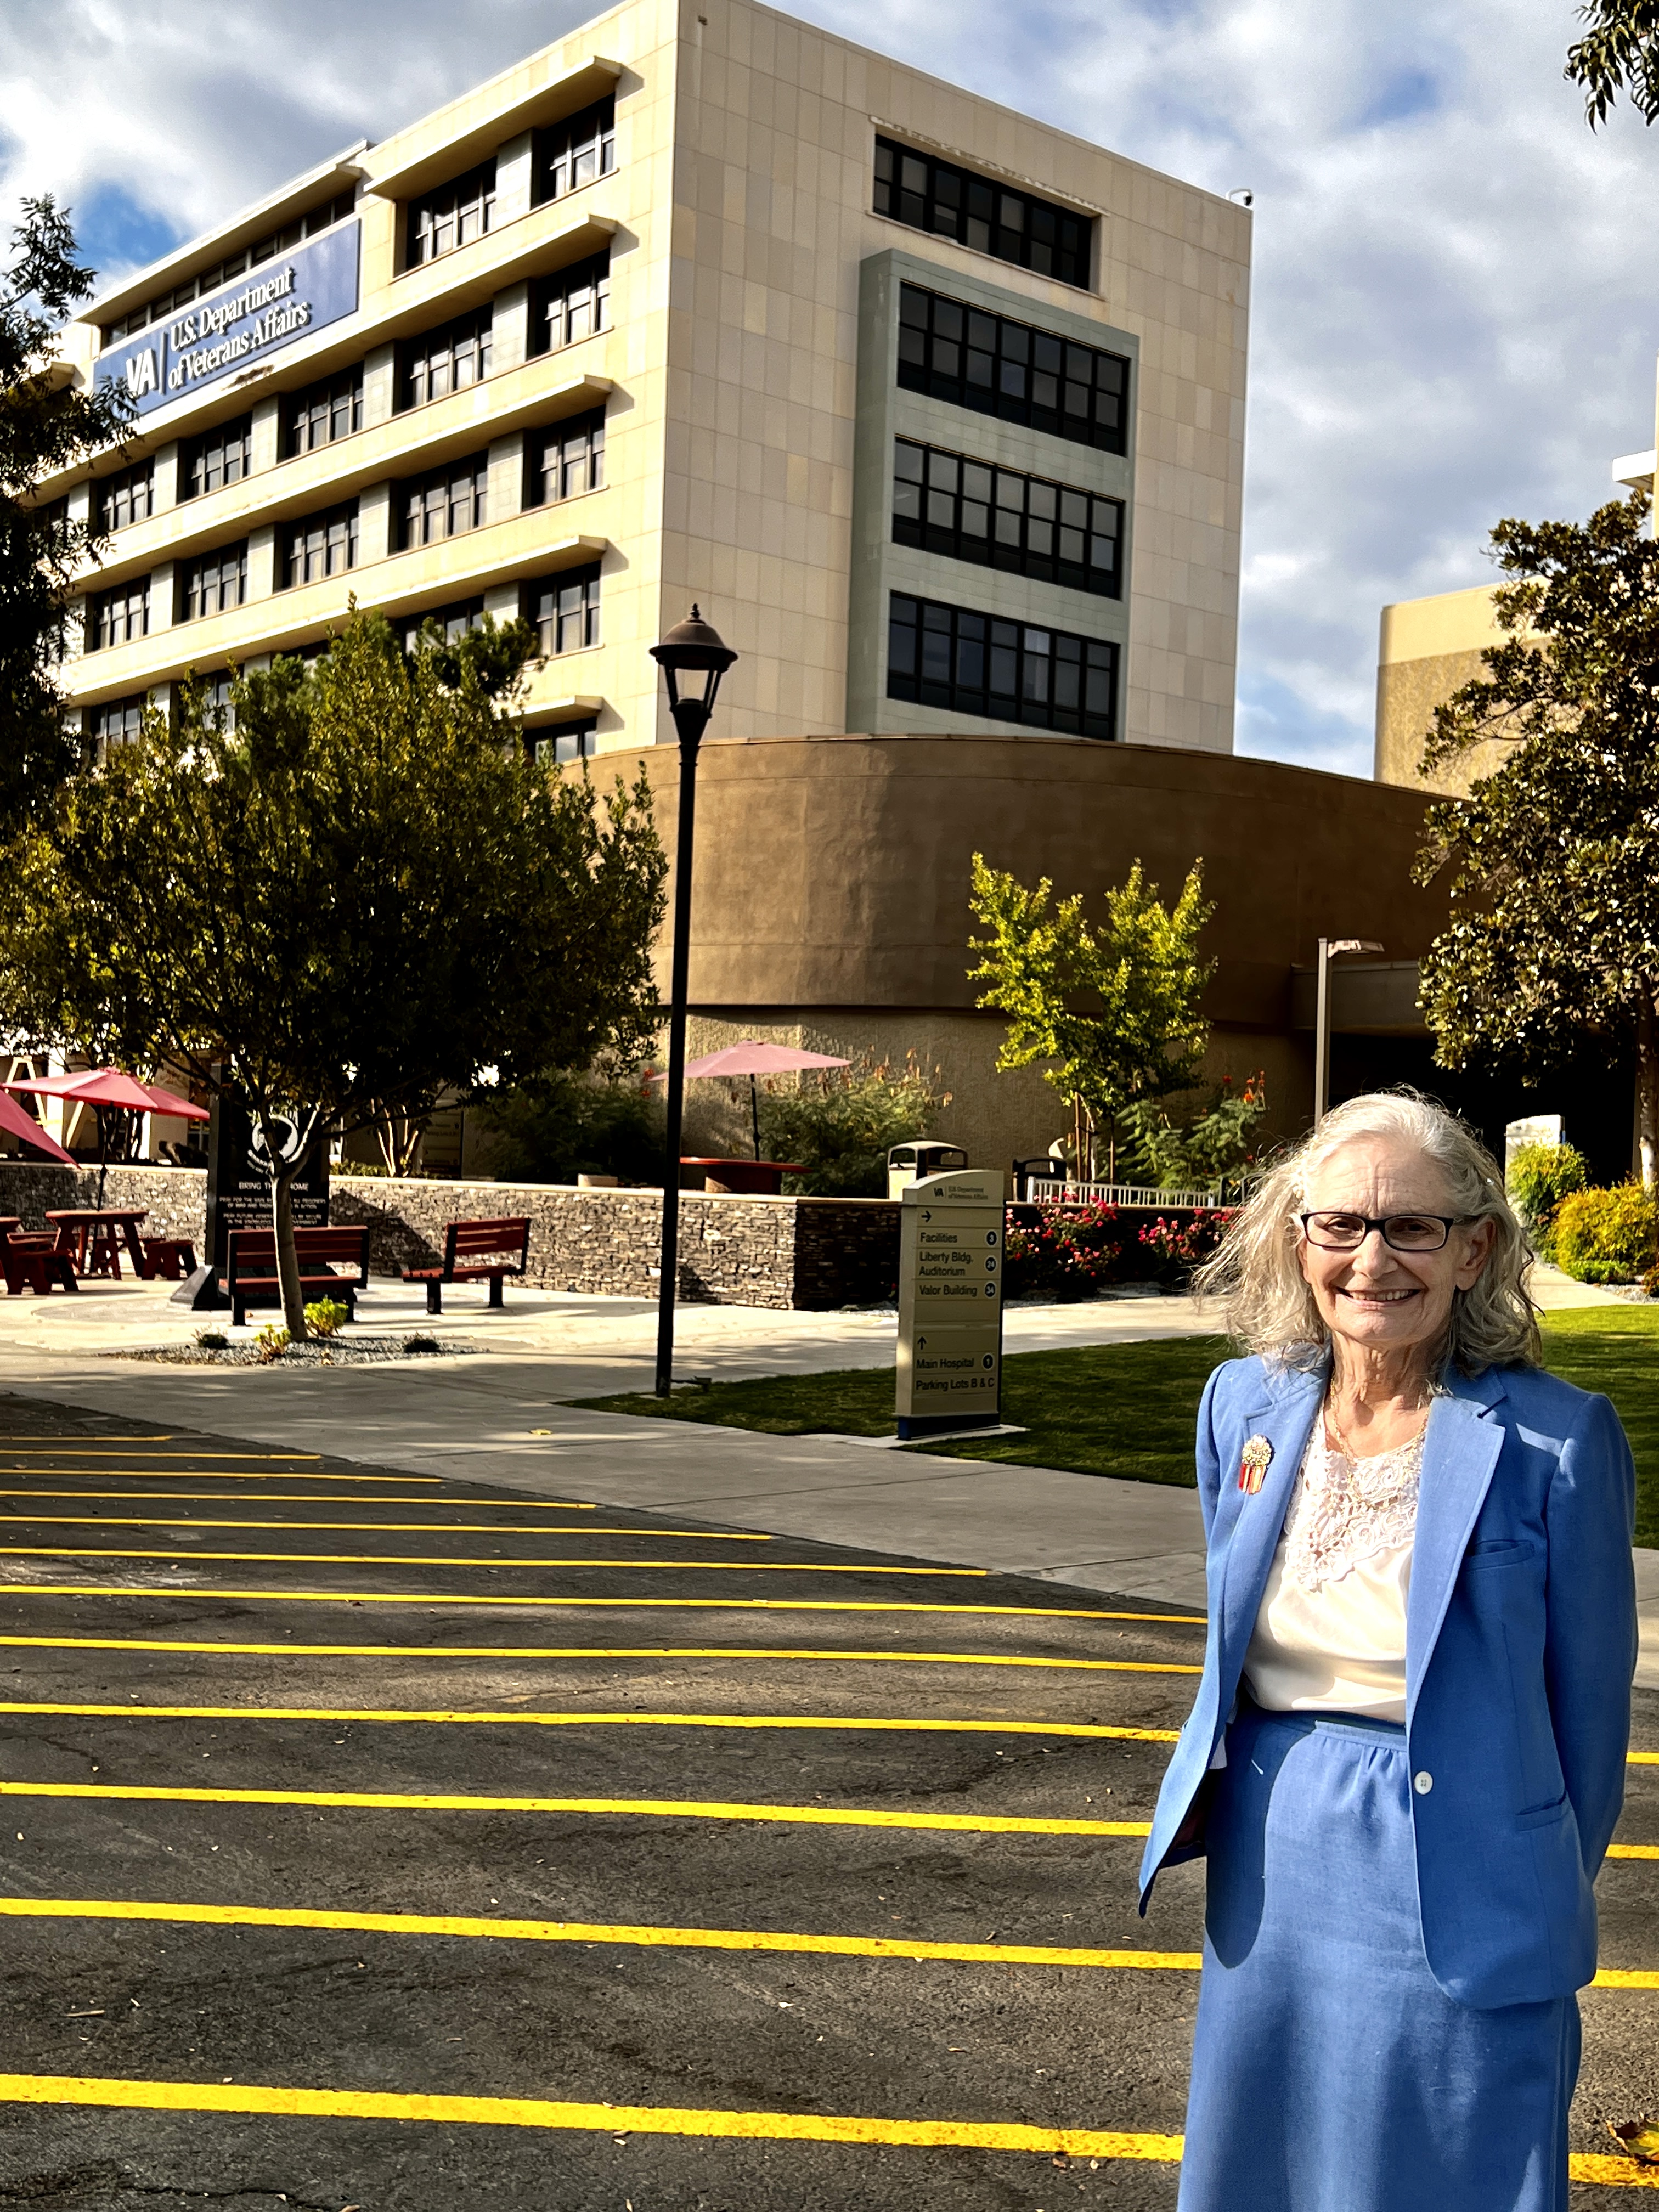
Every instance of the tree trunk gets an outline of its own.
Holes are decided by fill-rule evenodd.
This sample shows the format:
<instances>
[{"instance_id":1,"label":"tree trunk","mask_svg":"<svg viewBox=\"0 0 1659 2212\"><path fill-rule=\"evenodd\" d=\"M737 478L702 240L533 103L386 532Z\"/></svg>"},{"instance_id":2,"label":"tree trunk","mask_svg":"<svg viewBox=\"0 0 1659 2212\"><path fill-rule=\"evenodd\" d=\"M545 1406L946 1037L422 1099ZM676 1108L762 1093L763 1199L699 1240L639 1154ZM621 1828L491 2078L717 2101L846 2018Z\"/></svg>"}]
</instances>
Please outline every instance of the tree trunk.
<instances>
[{"instance_id":1,"label":"tree trunk","mask_svg":"<svg viewBox=\"0 0 1659 2212\"><path fill-rule=\"evenodd\" d=\"M308 1334L295 1239L292 1198L293 1181L309 1152L309 1146L301 1149L299 1158L286 1168L278 1166L279 1154L274 1127L262 1115L260 1122L265 1140L267 1157L272 1163L273 1222L277 1272L280 1285L284 1322L294 1342L304 1340Z\"/></svg>"},{"instance_id":2,"label":"tree trunk","mask_svg":"<svg viewBox=\"0 0 1659 2212\"><path fill-rule=\"evenodd\" d=\"M1638 1133L1641 1181L1650 1192L1659 1182L1659 1025L1651 994L1644 990L1638 1019Z\"/></svg>"}]
</instances>

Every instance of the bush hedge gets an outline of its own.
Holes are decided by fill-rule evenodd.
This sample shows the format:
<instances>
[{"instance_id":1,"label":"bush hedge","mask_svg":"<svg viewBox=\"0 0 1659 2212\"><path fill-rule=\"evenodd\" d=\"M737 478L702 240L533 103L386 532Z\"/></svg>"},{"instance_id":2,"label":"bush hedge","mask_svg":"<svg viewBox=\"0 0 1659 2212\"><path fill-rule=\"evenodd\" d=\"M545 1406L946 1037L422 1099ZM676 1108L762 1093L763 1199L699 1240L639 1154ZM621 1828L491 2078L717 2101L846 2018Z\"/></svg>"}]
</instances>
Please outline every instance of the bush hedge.
<instances>
[{"instance_id":1,"label":"bush hedge","mask_svg":"<svg viewBox=\"0 0 1659 2212\"><path fill-rule=\"evenodd\" d=\"M1587 1166L1583 1156L1571 1145L1537 1145L1519 1146L1510 1160L1505 1180L1508 1194L1520 1212L1533 1243L1542 1257L1552 1257L1554 1219L1565 1198L1584 1189L1588 1182Z\"/></svg>"},{"instance_id":2,"label":"bush hedge","mask_svg":"<svg viewBox=\"0 0 1659 2212\"><path fill-rule=\"evenodd\" d=\"M1224 1212L1160 1213L1149 1221L1142 1211L1097 1203L1069 1206L1049 1205L1024 1209L1010 1221L1006 1241L1005 1293L1008 1297L1064 1302L1090 1298L1112 1282L1139 1281L1183 1285L1193 1267L1213 1250L1228 1216Z\"/></svg>"},{"instance_id":3,"label":"bush hedge","mask_svg":"<svg viewBox=\"0 0 1659 2212\"><path fill-rule=\"evenodd\" d=\"M1629 1182L1608 1188L1589 1188L1571 1193L1562 1200L1553 1218L1552 1243L1554 1261L1577 1280L1593 1284L1628 1283L1640 1280L1654 1267L1659 1250L1659 1210L1652 1194L1638 1183Z\"/></svg>"}]
</instances>

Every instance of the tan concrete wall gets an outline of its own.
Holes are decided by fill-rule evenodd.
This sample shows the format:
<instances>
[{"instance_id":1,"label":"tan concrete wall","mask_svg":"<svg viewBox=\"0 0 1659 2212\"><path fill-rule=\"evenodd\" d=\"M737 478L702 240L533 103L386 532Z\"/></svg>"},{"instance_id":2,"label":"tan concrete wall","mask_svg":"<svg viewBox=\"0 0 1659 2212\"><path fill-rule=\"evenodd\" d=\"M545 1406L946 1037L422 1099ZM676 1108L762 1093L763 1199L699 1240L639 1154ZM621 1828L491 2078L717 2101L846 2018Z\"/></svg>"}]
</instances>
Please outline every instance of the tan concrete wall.
<instances>
[{"instance_id":1,"label":"tan concrete wall","mask_svg":"<svg viewBox=\"0 0 1659 2212\"><path fill-rule=\"evenodd\" d=\"M1373 773L1378 780L1425 793L1462 794L1475 777L1492 772L1508 748L1487 742L1425 778L1418 772L1436 709L1462 686L1486 673L1481 653L1503 637L1494 618L1492 587L1480 587L1386 606L1382 612Z\"/></svg>"}]
</instances>

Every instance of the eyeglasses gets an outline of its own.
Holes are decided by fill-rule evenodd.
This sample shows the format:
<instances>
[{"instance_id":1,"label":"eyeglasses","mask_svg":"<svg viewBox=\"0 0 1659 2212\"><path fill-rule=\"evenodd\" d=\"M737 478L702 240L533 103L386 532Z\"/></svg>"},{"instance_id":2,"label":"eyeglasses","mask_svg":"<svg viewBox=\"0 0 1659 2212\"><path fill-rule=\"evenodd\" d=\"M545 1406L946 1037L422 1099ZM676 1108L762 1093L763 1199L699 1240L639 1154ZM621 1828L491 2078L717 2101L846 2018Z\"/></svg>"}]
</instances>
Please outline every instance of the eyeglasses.
<instances>
[{"instance_id":1,"label":"eyeglasses","mask_svg":"<svg viewBox=\"0 0 1659 2212\"><path fill-rule=\"evenodd\" d=\"M1306 1241L1321 1249L1340 1251L1357 1251L1372 1231L1379 1232L1388 1247L1403 1252L1432 1252L1445 1247L1451 1228L1473 1218L1466 1216L1445 1217L1409 1212L1376 1219L1337 1210L1302 1212L1298 1217Z\"/></svg>"}]
</instances>

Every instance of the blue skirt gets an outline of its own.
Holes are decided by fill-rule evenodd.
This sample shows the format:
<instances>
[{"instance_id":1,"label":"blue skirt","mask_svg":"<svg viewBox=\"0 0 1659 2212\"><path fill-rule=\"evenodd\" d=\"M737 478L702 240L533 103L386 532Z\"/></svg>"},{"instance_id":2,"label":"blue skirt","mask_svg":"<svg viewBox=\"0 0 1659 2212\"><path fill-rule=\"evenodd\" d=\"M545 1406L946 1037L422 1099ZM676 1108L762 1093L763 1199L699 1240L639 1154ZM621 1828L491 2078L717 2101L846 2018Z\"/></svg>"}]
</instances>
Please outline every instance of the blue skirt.
<instances>
[{"instance_id":1,"label":"blue skirt","mask_svg":"<svg viewBox=\"0 0 1659 2212\"><path fill-rule=\"evenodd\" d=\"M1421 2212L1428 2205L1471 2212L1567 2212L1567 2114L1580 2057L1577 1999L1482 2011L1457 2004L1437 1985L1425 1960L1418 1905L1405 1732L1393 1724L1354 1717L1268 1713L1247 1705L1231 1727L1208 1821L1206 1940L1179 2201L1180 2212Z\"/></svg>"}]
</instances>

